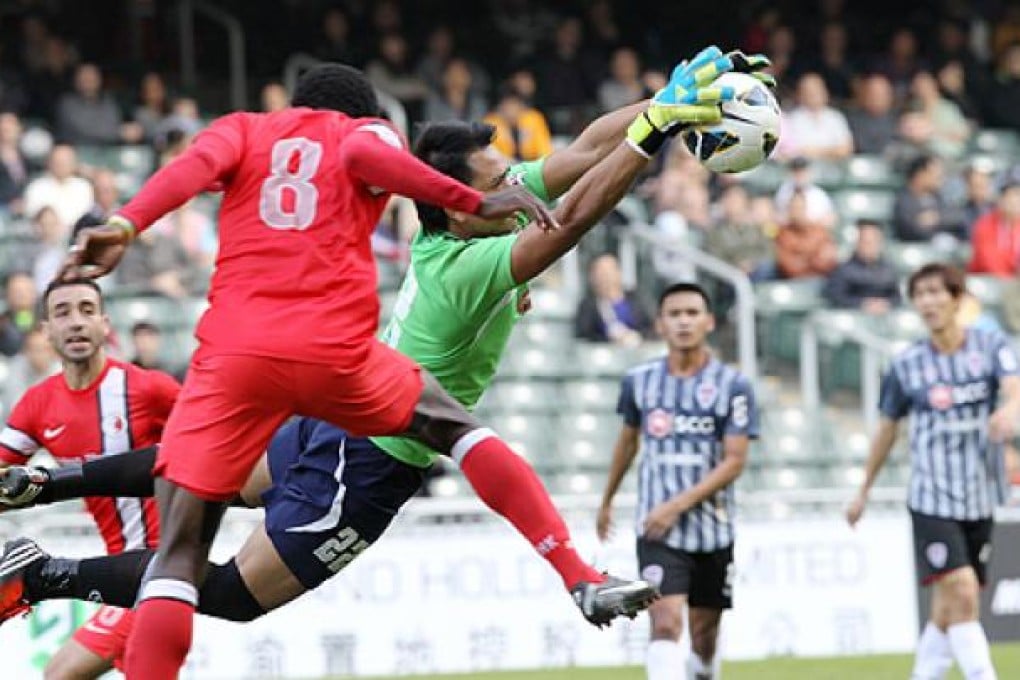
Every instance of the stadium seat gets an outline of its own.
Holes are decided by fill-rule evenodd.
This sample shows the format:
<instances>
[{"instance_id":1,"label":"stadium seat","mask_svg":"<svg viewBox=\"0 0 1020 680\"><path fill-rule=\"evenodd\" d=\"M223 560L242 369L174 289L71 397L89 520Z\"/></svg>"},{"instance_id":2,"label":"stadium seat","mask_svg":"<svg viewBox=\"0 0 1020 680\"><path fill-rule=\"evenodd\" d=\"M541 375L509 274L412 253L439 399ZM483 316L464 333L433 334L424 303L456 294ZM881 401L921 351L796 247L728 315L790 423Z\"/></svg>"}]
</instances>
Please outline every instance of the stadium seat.
<instances>
[{"instance_id":1,"label":"stadium seat","mask_svg":"<svg viewBox=\"0 0 1020 680\"><path fill-rule=\"evenodd\" d=\"M994 129L986 128L977 131L970 140L970 147L972 151L1001 156L1015 155L1020 148L1020 138L1015 131L1007 129Z\"/></svg>"},{"instance_id":2,"label":"stadium seat","mask_svg":"<svg viewBox=\"0 0 1020 680\"><path fill-rule=\"evenodd\" d=\"M811 172L816 184L829 191L840 188L844 184L845 178L845 170L842 164L836 162L823 160L816 160L811 163Z\"/></svg>"},{"instance_id":3,"label":"stadium seat","mask_svg":"<svg viewBox=\"0 0 1020 680\"><path fill-rule=\"evenodd\" d=\"M859 219L871 219L887 224L891 218L895 201L895 192L890 190L870 189L849 189L835 192L833 198L837 211L844 222L853 222Z\"/></svg>"},{"instance_id":4,"label":"stadium seat","mask_svg":"<svg viewBox=\"0 0 1020 680\"><path fill-rule=\"evenodd\" d=\"M757 285L755 289L756 297L756 307L759 313L769 315L784 312L808 312L823 306L821 292L824 281L819 278L804 278L762 283Z\"/></svg>"},{"instance_id":5,"label":"stadium seat","mask_svg":"<svg viewBox=\"0 0 1020 680\"><path fill-rule=\"evenodd\" d=\"M967 288L973 295L979 299L984 306L993 307L997 307L1001 306L1002 298L1002 293L1004 285L1003 280L994 276L970 275L967 278Z\"/></svg>"},{"instance_id":6,"label":"stadium seat","mask_svg":"<svg viewBox=\"0 0 1020 680\"><path fill-rule=\"evenodd\" d=\"M774 193L789 173L782 164L771 160L752 170L736 175L739 179L752 193L769 194Z\"/></svg>"},{"instance_id":7,"label":"stadium seat","mask_svg":"<svg viewBox=\"0 0 1020 680\"><path fill-rule=\"evenodd\" d=\"M125 145L117 148L113 156L116 170L127 172L144 178L154 171L156 160L154 150L148 145Z\"/></svg>"},{"instance_id":8,"label":"stadium seat","mask_svg":"<svg viewBox=\"0 0 1020 680\"><path fill-rule=\"evenodd\" d=\"M499 367L498 374L508 378L534 378L539 377L554 378L569 375L572 370L570 365L562 353L551 352L539 347L531 347L523 350L511 350L505 353Z\"/></svg>"},{"instance_id":9,"label":"stadium seat","mask_svg":"<svg viewBox=\"0 0 1020 680\"><path fill-rule=\"evenodd\" d=\"M928 262L943 261L947 258L945 251L924 243L905 243L890 241L886 246L885 257L901 276L906 276Z\"/></svg>"},{"instance_id":10,"label":"stadium seat","mask_svg":"<svg viewBox=\"0 0 1020 680\"><path fill-rule=\"evenodd\" d=\"M546 413L562 404L562 399L558 384L554 382L529 380L523 381L511 381L499 380L488 389L483 397L486 410L504 412L508 414L519 413L525 413L535 411Z\"/></svg>"},{"instance_id":11,"label":"stadium seat","mask_svg":"<svg viewBox=\"0 0 1020 680\"><path fill-rule=\"evenodd\" d=\"M512 449L531 462L537 468L562 467L556 448L555 419L549 414L531 413L527 414L511 414L493 415L485 423L498 433Z\"/></svg>"},{"instance_id":12,"label":"stadium seat","mask_svg":"<svg viewBox=\"0 0 1020 680\"><path fill-rule=\"evenodd\" d=\"M533 319L550 319L572 321L576 311L576 303L561 291L545 287L533 287L530 291L530 296L532 303L532 309L528 314Z\"/></svg>"},{"instance_id":13,"label":"stadium seat","mask_svg":"<svg viewBox=\"0 0 1020 680\"><path fill-rule=\"evenodd\" d=\"M547 351L569 353L574 342L572 325L567 322L554 319L535 319L522 322L510 337L510 346L515 351L531 348L539 348Z\"/></svg>"},{"instance_id":14,"label":"stadium seat","mask_svg":"<svg viewBox=\"0 0 1020 680\"><path fill-rule=\"evenodd\" d=\"M626 349L602 343L578 342L575 348L575 370L580 375L588 376L615 377L620 378L631 368L641 362L636 351Z\"/></svg>"},{"instance_id":15,"label":"stadium seat","mask_svg":"<svg viewBox=\"0 0 1020 680\"><path fill-rule=\"evenodd\" d=\"M899 186L902 182L900 177L883 157L876 155L862 155L854 156L846 162L844 179L846 186L854 188L887 188Z\"/></svg>"},{"instance_id":16,"label":"stadium seat","mask_svg":"<svg viewBox=\"0 0 1020 680\"><path fill-rule=\"evenodd\" d=\"M139 296L120 298L114 297L107 299L107 307L110 316L116 326L128 328L135 323L142 321L147 321L157 324L163 331L184 327L188 325L181 303L176 300L159 296Z\"/></svg>"},{"instance_id":17,"label":"stadium seat","mask_svg":"<svg viewBox=\"0 0 1020 680\"><path fill-rule=\"evenodd\" d=\"M563 383L564 402L574 408L595 411L605 411L614 412L619 395L620 385L619 379L610 378L594 379L571 380Z\"/></svg>"}]
</instances>

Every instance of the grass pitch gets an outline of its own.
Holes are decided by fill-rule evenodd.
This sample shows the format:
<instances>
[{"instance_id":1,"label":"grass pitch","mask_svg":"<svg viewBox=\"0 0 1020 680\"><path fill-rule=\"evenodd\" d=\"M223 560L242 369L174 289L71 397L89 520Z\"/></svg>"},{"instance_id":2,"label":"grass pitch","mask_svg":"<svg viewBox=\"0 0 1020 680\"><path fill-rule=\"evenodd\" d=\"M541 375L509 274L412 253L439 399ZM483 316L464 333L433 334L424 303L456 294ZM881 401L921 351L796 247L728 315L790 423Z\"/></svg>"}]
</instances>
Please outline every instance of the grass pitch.
<instances>
[{"instance_id":1,"label":"grass pitch","mask_svg":"<svg viewBox=\"0 0 1020 680\"><path fill-rule=\"evenodd\" d=\"M723 668L723 680L852 680L866 677L870 680L901 680L909 676L913 660L910 655L876 655L876 656L803 659L778 658L762 661L726 663ZM536 680L645 680L644 669L635 667L630 668L590 669L567 668L551 670L430 676L413 676L423 680ZM993 646L993 657L999 678L1020 678L1020 644ZM948 675L949 680L962 680L957 668ZM408 680L409 676L401 676L401 680Z\"/></svg>"}]
</instances>

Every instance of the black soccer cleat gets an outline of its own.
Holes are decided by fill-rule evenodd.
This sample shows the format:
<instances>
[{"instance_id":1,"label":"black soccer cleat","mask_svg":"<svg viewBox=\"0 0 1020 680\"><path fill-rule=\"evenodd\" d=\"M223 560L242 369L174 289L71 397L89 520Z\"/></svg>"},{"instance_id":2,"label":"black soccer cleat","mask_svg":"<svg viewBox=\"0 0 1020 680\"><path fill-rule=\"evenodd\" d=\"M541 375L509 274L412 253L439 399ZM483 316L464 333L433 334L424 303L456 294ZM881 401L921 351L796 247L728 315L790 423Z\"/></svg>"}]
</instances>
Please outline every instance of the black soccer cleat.
<instances>
[{"instance_id":1,"label":"black soccer cleat","mask_svg":"<svg viewBox=\"0 0 1020 680\"><path fill-rule=\"evenodd\" d=\"M6 542L0 561L0 623L20 614L27 613L31 608L31 604L25 596L24 579L25 571L31 566L51 558L33 541L27 538L19 538Z\"/></svg>"},{"instance_id":2,"label":"black soccer cleat","mask_svg":"<svg viewBox=\"0 0 1020 680\"><path fill-rule=\"evenodd\" d=\"M628 581L607 574L605 582L599 583L582 582L571 590L574 601L587 621L600 628L608 624L617 616L626 616L632 619L659 597L658 589L643 580Z\"/></svg>"},{"instance_id":3,"label":"black soccer cleat","mask_svg":"<svg viewBox=\"0 0 1020 680\"><path fill-rule=\"evenodd\" d=\"M30 507L35 504L36 499L51 480L50 473L43 467L13 466L8 468L0 479L0 505L16 508Z\"/></svg>"}]
</instances>

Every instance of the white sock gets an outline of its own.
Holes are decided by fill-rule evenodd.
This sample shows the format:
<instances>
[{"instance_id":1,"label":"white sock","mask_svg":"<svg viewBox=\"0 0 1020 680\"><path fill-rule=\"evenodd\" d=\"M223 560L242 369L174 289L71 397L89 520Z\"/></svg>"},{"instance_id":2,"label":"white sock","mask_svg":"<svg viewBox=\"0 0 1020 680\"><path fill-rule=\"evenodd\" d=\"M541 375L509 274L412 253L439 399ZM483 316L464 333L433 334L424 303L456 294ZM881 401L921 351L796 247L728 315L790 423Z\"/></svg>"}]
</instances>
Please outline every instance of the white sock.
<instances>
[{"instance_id":1,"label":"white sock","mask_svg":"<svg viewBox=\"0 0 1020 680\"><path fill-rule=\"evenodd\" d=\"M977 620L950 626L947 631L948 640L953 654L966 680L996 680L996 673L992 664L989 646L985 632Z\"/></svg>"},{"instance_id":2,"label":"white sock","mask_svg":"<svg viewBox=\"0 0 1020 680\"><path fill-rule=\"evenodd\" d=\"M917 645L914 667L911 676L911 680L941 680L948 671L952 665L953 657L948 636L936 626L933 622L929 621L922 632Z\"/></svg>"},{"instance_id":3,"label":"white sock","mask_svg":"<svg viewBox=\"0 0 1020 680\"><path fill-rule=\"evenodd\" d=\"M716 678L713 660L705 661L701 656L693 652L688 657L686 666L687 674L687 680L697 680L714 679Z\"/></svg>"},{"instance_id":4,"label":"white sock","mask_svg":"<svg viewBox=\"0 0 1020 680\"><path fill-rule=\"evenodd\" d=\"M683 680L684 674L684 653L679 643L671 640L652 640L648 647L646 660L647 680Z\"/></svg>"}]
</instances>

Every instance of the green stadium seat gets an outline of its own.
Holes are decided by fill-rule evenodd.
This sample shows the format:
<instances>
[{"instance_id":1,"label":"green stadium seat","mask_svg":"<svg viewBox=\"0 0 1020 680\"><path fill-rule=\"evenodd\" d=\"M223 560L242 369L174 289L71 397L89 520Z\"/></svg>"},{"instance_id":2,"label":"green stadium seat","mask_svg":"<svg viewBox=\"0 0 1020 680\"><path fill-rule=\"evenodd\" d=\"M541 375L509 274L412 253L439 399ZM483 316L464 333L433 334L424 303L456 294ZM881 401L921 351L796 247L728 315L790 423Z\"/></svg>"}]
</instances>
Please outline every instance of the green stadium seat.
<instances>
[{"instance_id":1,"label":"green stadium seat","mask_svg":"<svg viewBox=\"0 0 1020 680\"><path fill-rule=\"evenodd\" d=\"M849 189L835 192L833 198L837 211L844 222L854 222L859 219L871 219L884 223L888 223L892 216L895 199L895 191L891 190L869 189Z\"/></svg>"},{"instance_id":2,"label":"green stadium seat","mask_svg":"<svg viewBox=\"0 0 1020 680\"><path fill-rule=\"evenodd\" d=\"M173 299L157 296L120 297L114 297L107 300L107 307L111 318L118 328L129 328L135 323L142 321L152 322L160 327L164 332L179 328L188 328L188 323L181 303Z\"/></svg>"},{"instance_id":3,"label":"green stadium seat","mask_svg":"<svg viewBox=\"0 0 1020 680\"><path fill-rule=\"evenodd\" d=\"M979 299L984 306L999 307L1002 302L1002 294L1004 286L1003 279L994 276L972 275L967 276L967 288L973 295Z\"/></svg>"},{"instance_id":4,"label":"green stadium seat","mask_svg":"<svg viewBox=\"0 0 1020 680\"><path fill-rule=\"evenodd\" d=\"M824 303L821 292L824 281L819 278L806 278L760 283L755 288L757 309L761 314L770 315L786 312L800 312L805 313L822 307Z\"/></svg>"},{"instance_id":5,"label":"green stadium seat","mask_svg":"<svg viewBox=\"0 0 1020 680\"><path fill-rule=\"evenodd\" d=\"M536 413L518 414L493 415L485 423L498 433L512 449L530 461L538 468L557 461L555 419L552 415Z\"/></svg>"},{"instance_id":6,"label":"green stadium seat","mask_svg":"<svg viewBox=\"0 0 1020 680\"><path fill-rule=\"evenodd\" d=\"M116 170L127 172L145 178L154 171L156 164L155 151L148 145L126 145L118 147L113 155Z\"/></svg>"},{"instance_id":7,"label":"green stadium seat","mask_svg":"<svg viewBox=\"0 0 1020 680\"><path fill-rule=\"evenodd\" d=\"M529 380L525 381L509 381L499 380L488 389L483 397L486 408L492 410L498 410L509 414L518 413L526 413L535 411L547 413L563 404L558 384L554 382Z\"/></svg>"},{"instance_id":8,"label":"green stadium seat","mask_svg":"<svg viewBox=\"0 0 1020 680\"><path fill-rule=\"evenodd\" d=\"M578 342L575 347L575 369L578 374L593 377L622 377L627 370L640 363L640 359L636 351L602 343Z\"/></svg>"},{"instance_id":9,"label":"green stadium seat","mask_svg":"<svg viewBox=\"0 0 1020 680\"><path fill-rule=\"evenodd\" d=\"M907 276L921 266L930 262L943 261L947 258L945 251L936 248L929 244L921 243L888 242L886 246L885 256L901 276Z\"/></svg>"},{"instance_id":10,"label":"green stadium seat","mask_svg":"<svg viewBox=\"0 0 1020 680\"><path fill-rule=\"evenodd\" d=\"M510 346L515 351L534 347L548 351L568 353L574 343L572 324L563 321L552 319L533 319L522 322L510 337Z\"/></svg>"},{"instance_id":11,"label":"green stadium seat","mask_svg":"<svg viewBox=\"0 0 1020 680\"><path fill-rule=\"evenodd\" d=\"M564 402L574 408L592 411L603 411L614 412L619 395L620 385L620 380L611 378L594 378L590 379L574 380L563 383Z\"/></svg>"},{"instance_id":12,"label":"green stadium seat","mask_svg":"<svg viewBox=\"0 0 1020 680\"><path fill-rule=\"evenodd\" d=\"M554 378L568 375L572 369L562 353L551 352L541 348L533 347L528 349L516 351L512 350L505 353L499 368L499 374L505 377L526 378L545 377Z\"/></svg>"},{"instance_id":13,"label":"green stadium seat","mask_svg":"<svg viewBox=\"0 0 1020 680\"><path fill-rule=\"evenodd\" d=\"M896 187L902 184L902 179L893 169L886 159L877 155L862 155L854 156L846 162L844 180L847 187L862 188L885 188Z\"/></svg>"},{"instance_id":14,"label":"green stadium seat","mask_svg":"<svg viewBox=\"0 0 1020 680\"><path fill-rule=\"evenodd\" d=\"M546 287L535 287L530 290L530 296L532 303L532 308L528 315L534 319L548 319L572 321L576 311L576 302L568 295L561 291Z\"/></svg>"},{"instance_id":15,"label":"green stadium seat","mask_svg":"<svg viewBox=\"0 0 1020 680\"><path fill-rule=\"evenodd\" d=\"M842 164L836 162L824 160L816 160L811 162L811 172L815 183L825 189L830 191L842 187L845 181L845 170Z\"/></svg>"},{"instance_id":16,"label":"green stadium seat","mask_svg":"<svg viewBox=\"0 0 1020 680\"><path fill-rule=\"evenodd\" d=\"M758 194L770 194L775 192L788 174L788 170L781 164L771 160L751 170L735 176L747 187L750 192Z\"/></svg>"},{"instance_id":17,"label":"green stadium seat","mask_svg":"<svg viewBox=\"0 0 1020 680\"><path fill-rule=\"evenodd\" d=\"M970 140L970 147L972 151L1003 156L1015 155L1020 148L1020 138L1014 130L985 128L977 131Z\"/></svg>"}]
</instances>

